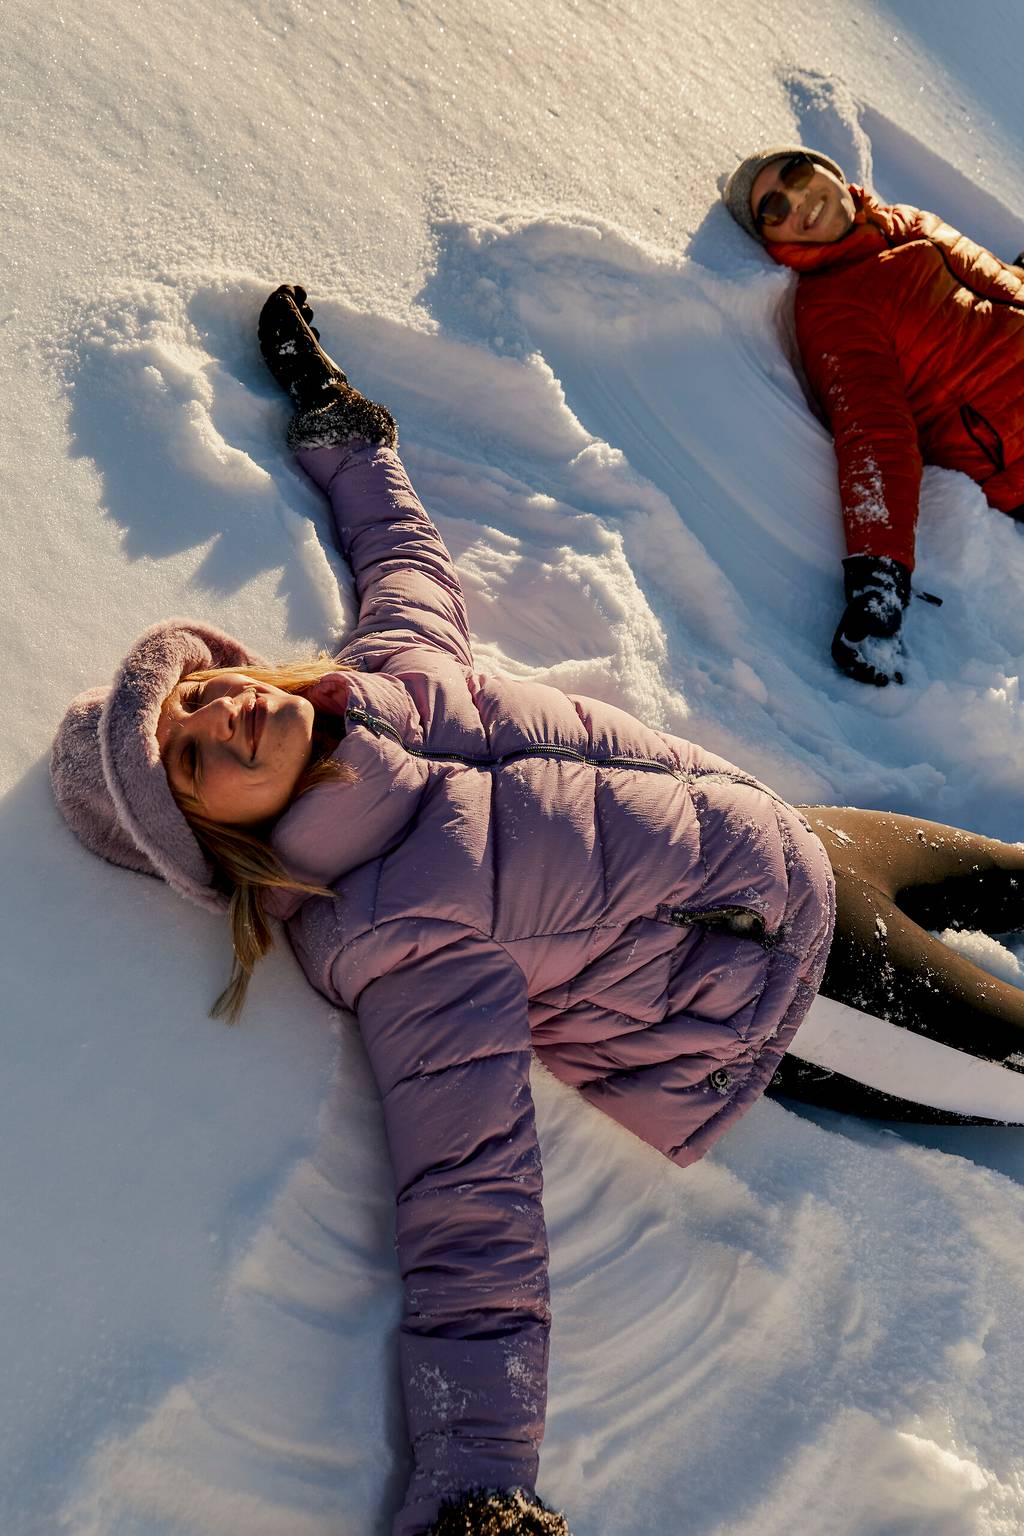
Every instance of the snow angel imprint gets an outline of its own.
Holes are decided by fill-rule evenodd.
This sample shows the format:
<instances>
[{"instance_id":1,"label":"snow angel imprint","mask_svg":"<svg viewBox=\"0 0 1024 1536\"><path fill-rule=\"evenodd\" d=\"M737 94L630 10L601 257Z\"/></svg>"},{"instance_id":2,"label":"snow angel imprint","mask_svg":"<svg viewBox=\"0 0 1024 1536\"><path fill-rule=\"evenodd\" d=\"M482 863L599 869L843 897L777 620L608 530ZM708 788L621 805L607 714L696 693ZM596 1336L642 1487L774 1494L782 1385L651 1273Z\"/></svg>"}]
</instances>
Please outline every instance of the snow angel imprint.
<instances>
[{"instance_id":1,"label":"snow angel imprint","mask_svg":"<svg viewBox=\"0 0 1024 1536\"><path fill-rule=\"evenodd\" d=\"M110 686L75 699L53 745L52 779L60 809L83 844L110 861L160 878L231 926L235 967L217 1010L237 1019L253 968L282 921L306 977L334 1004L354 1010L382 1098L396 1191L397 1254L406 1289L400 1353L413 1470L394 1536L488 1532L566 1536L567 1524L535 1496L545 1411L549 1308L542 1179L530 1085L532 1058L681 1167L700 1157L771 1083L824 976L833 931L834 878L822 839L830 840L849 915L833 950L833 988L873 1006L914 1009L898 981L928 936L895 908L916 878L935 890L959 861L1024 872L1024 853L976 839L925 852L901 819L864 812L799 812L742 769L602 702L476 669L459 575L400 464L392 416L359 394L320 347L303 290L282 286L266 301L258 331L264 358L296 408L287 438L298 462L330 501L339 542L356 575L359 621L338 657L274 668L214 626L177 619L154 626L133 645ZM1001 1049L1021 1044L1024 1021L1008 1007L993 1018L989 992L977 1000ZM891 951L878 963L875 912L887 914ZM950 1016L961 1029L972 1000L960 994ZM906 877L887 894L882 885L902 867Z\"/></svg>"}]
</instances>

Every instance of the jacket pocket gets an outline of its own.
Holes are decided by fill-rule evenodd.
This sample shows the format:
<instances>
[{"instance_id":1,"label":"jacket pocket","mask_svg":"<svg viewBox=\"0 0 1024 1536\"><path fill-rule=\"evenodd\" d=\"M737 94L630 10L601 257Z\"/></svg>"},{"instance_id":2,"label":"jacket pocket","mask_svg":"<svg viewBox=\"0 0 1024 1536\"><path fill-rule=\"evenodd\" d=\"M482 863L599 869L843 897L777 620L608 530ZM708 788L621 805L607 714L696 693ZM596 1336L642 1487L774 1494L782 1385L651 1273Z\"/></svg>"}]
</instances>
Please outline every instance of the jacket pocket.
<instances>
[{"instance_id":1,"label":"jacket pocket","mask_svg":"<svg viewBox=\"0 0 1024 1536\"><path fill-rule=\"evenodd\" d=\"M1002 472L1005 468L1005 458L1002 440L998 431L983 415L970 405L962 405L959 413L964 428L977 447L993 466L996 472Z\"/></svg>"},{"instance_id":2,"label":"jacket pocket","mask_svg":"<svg viewBox=\"0 0 1024 1536\"><path fill-rule=\"evenodd\" d=\"M767 932L763 917L751 909L740 906L729 906L701 909L687 909L662 905L657 908L658 919L681 928L699 926L737 938L753 941L767 950L774 946L776 936Z\"/></svg>"}]
</instances>

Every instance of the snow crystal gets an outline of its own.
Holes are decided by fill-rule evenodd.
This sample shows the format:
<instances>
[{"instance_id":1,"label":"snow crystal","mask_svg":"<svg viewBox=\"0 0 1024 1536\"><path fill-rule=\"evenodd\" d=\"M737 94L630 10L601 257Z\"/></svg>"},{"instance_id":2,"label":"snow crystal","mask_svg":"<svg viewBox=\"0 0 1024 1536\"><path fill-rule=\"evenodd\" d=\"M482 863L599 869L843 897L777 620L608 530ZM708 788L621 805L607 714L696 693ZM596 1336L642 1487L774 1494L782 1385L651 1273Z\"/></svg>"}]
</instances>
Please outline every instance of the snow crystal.
<instances>
[{"instance_id":1,"label":"snow crystal","mask_svg":"<svg viewBox=\"0 0 1024 1536\"><path fill-rule=\"evenodd\" d=\"M828 829L839 843L845 846L853 845L854 839L843 830L826 823Z\"/></svg>"}]
</instances>

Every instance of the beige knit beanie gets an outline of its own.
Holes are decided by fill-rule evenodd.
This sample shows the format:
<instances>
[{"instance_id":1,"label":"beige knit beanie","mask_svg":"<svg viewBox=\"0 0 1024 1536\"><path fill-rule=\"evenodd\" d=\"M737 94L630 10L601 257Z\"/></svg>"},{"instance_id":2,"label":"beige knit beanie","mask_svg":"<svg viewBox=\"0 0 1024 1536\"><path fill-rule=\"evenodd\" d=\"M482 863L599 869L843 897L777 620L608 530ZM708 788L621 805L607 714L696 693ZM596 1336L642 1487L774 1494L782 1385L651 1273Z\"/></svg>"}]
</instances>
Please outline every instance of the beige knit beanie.
<instances>
[{"instance_id":1,"label":"beige knit beanie","mask_svg":"<svg viewBox=\"0 0 1024 1536\"><path fill-rule=\"evenodd\" d=\"M774 160L788 158L801 152L845 182L844 173L835 161L820 151L802 145L791 145L764 149L744 159L731 174L722 192L723 199L733 218L753 239L763 244L763 236L756 226L751 209L751 194L754 183L763 168Z\"/></svg>"}]
</instances>

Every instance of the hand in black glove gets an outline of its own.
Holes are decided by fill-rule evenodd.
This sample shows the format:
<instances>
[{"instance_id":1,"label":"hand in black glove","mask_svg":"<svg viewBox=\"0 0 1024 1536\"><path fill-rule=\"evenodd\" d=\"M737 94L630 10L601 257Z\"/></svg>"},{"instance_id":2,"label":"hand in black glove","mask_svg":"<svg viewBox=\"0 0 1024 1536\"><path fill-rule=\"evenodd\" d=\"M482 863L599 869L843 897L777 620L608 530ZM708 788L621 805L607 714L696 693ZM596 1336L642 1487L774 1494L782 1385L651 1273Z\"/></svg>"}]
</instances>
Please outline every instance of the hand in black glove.
<instances>
[{"instance_id":1,"label":"hand in black glove","mask_svg":"<svg viewBox=\"0 0 1024 1536\"><path fill-rule=\"evenodd\" d=\"M838 668L855 681L880 686L904 681L898 666L902 655L901 625L904 611L910 599L910 570L900 562L885 556L855 555L844 560L844 581L847 606L832 641L831 654Z\"/></svg>"},{"instance_id":2,"label":"hand in black glove","mask_svg":"<svg viewBox=\"0 0 1024 1536\"><path fill-rule=\"evenodd\" d=\"M444 1504L427 1536L569 1536L569 1528L563 1516L550 1510L533 1496L528 1496L517 1490L507 1492L470 1494Z\"/></svg>"},{"instance_id":3,"label":"hand in black glove","mask_svg":"<svg viewBox=\"0 0 1024 1536\"><path fill-rule=\"evenodd\" d=\"M319 344L319 331L312 325L313 313L303 287L282 284L272 293L261 310L258 326L259 345L266 364L279 385L289 393L296 409L303 411L343 395L348 386L347 376Z\"/></svg>"}]
</instances>

